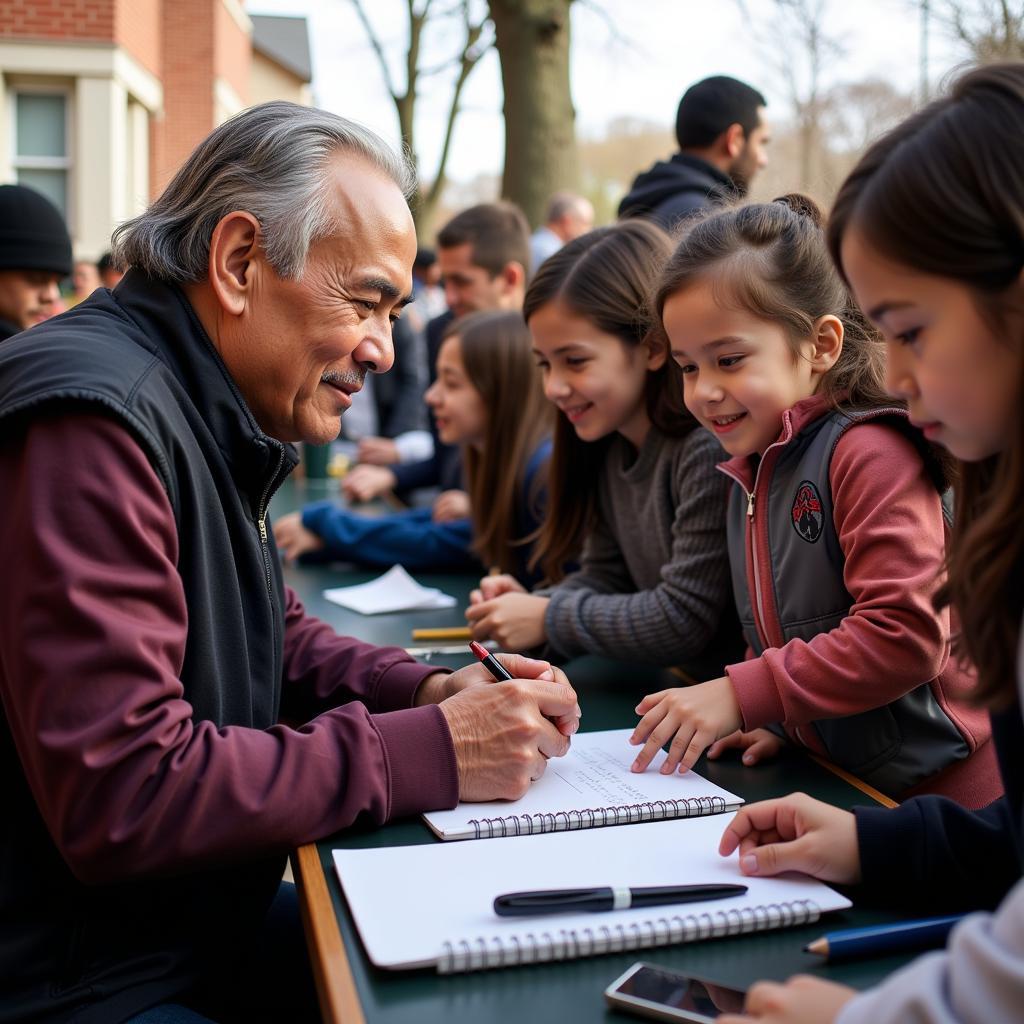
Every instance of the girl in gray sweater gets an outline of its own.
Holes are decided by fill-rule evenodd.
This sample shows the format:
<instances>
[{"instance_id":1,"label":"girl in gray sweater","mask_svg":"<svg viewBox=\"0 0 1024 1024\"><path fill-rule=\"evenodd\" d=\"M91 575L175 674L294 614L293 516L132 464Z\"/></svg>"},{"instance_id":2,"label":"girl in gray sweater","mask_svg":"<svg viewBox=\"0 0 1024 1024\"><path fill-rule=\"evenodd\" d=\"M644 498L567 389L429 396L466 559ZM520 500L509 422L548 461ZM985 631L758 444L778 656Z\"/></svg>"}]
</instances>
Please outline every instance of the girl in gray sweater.
<instances>
[{"instance_id":1,"label":"girl in gray sweater","mask_svg":"<svg viewBox=\"0 0 1024 1024\"><path fill-rule=\"evenodd\" d=\"M740 652L725 543L724 516L728 481L713 468L724 456L716 440L696 424L683 405L679 373L659 332L650 330L645 301L672 246L666 235L647 221L630 221L579 237L546 261L527 291L524 308L547 397L557 408L547 514L536 542L534 558L549 584L530 595L509 576L485 577L466 614L476 638L492 637L507 649L524 650L546 643L552 656L566 658L586 653L676 667L702 679ZM563 568L578 557L580 569L566 576Z\"/></svg>"}]
</instances>

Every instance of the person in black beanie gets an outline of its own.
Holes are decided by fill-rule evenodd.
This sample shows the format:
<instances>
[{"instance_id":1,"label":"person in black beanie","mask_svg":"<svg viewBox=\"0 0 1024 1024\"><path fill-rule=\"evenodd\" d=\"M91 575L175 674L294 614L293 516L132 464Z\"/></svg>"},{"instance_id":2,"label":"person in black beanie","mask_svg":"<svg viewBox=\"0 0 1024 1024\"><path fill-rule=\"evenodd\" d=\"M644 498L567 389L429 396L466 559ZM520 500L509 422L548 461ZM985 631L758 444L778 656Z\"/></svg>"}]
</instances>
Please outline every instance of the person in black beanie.
<instances>
[{"instance_id":1,"label":"person in black beanie","mask_svg":"<svg viewBox=\"0 0 1024 1024\"><path fill-rule=\"evenodd\" d=\"M677 111L676 134L679 150L666 161L659 161L638 176L618 208L619 218L646 217L670 232L681 221L717 201L745 195L752 179L767 163L768 129L764 121L765 98L758 90L736 79L726 76L713 76L691 86L682 97Z\"/></svg>"},{"instance_id":2,"label":"person in black beanie","mask_svg":"<svg viewBox=\"0 0 1024 1024\"><path fill-rule=\"evenodd\" d=\"M0 342L48 318L57 311L60 297L57 284L72 271L72 250L70 237L62 216L55 206L39 192L22 185L1 185L0 190Z\"/></svg>"}]
</instances>

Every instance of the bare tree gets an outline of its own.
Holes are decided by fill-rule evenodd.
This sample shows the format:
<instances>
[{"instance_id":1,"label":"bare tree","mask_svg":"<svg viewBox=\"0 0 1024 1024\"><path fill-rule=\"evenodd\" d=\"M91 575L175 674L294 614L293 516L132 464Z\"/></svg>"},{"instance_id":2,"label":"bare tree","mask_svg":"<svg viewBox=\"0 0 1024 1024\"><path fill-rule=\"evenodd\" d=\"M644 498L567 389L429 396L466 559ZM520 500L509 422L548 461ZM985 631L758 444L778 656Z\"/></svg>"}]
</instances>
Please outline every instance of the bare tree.
<instances>
[{"instance_id":1,"label":"bare tree","mask_svg":"<svg viewBox=\"0 0 1024 1024\"><path fill-rule=\"evenodd\" d=\"M570 12L573 0L488 0L495 29L495 43L500 59L504 89L505 157L502 194L522 207L532 225L542 222L545 203L552 191L577 186L578 162L575 138L575 112L570 95L569 72Z\"/></svg>"},{"instance_id":2,"label":"bare tree","mask_svg":"<svg viewBox=\"0 0 1024 1024\"><path fill-rule=\"evenodd\" d=\"M823 172L820 158L823 146L822 131L824 86L823 73L844 51L836 37L825 31L830 0L774 0L775 15L765 23L754 18L745 0L737 0L741 11L763 43L762 50L768 57L771 68L783 84L791 105L798 133L799 188L808 192L819 182Z\"/></svg>"},{"instance_id":3,"label":"bare tree","mask_svg":"<svg viewBox=\"0 0 1024 1024\"><path fill-rule=\"evenodd\" d=\"M822 110L822 126L830 141L829 150L858 156L875 138L907 117L914 109L913 97L900 91L887 81L875 77L839 85L829 90L823 101Z\"/></svg>"},{"instance_id":4,"label":"bare tree","mask_svg":"<svg viewBox=\"0 0 1024 1024\"><path fill-rule=\"evenodd\" d=\"M930 6L934 20L957 40L965 46L973 59L979 63L1024 59L1024 3L1014 3L1007 0L931 0Z\"/></svg>"},{"instance_id":5,"label":"bare tree","mask_svg":"<svg viewBox=\"0 0 1024 1024\"><path fill-rule=\"evenodd\" d=\"M416 140L416 103L423 80L446 72L454 74L442 147L428 187L422 189L412 211L420 238L431 238L435 213L446 183L446 171L455 125L458 118L463 89L470 74L494 40L487 10L469 0L442 5L433 0L406 0L409 23L408 42L405 52L404 88L400 88L395 79L383 41L375 29L363 0L349 0L358 15L376 56L388 91L395 105L402 139L412 156L418 172L422 171ZM443 23L457 21L460 26L460 45L455 53L433 66L425 66L423 48L424 33L430 23L444 29Z\"/></svg>"}]
</instances>

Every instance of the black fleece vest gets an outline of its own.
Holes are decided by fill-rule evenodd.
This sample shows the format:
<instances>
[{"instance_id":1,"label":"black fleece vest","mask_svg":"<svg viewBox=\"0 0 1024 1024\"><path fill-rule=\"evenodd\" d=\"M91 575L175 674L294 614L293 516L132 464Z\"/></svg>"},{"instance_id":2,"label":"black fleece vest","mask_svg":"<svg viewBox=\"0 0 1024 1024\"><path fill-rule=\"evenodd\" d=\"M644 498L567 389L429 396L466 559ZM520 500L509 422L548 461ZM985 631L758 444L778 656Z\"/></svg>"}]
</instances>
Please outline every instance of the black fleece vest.
<instances>
[{"instance_id":1,"label":"black fleece vest","mask_svg":"<svg viewBox=\"0 0 1024 1024\"><path fill-rule=\"evenodd\" d=\"M263 729L277 721L281 686L284 594L279 562L264 521L270 496L297 461L293 448L263 434L182 293L132 270L113 293L99 291L71 311L0 347L0 436L11 438L30 419L74 411L107 414L132 434L161 479L173 509L180 546L178 565L188 608L188 637L180 677L195 720ZM4 718L0 724L0 765L5 793L0 830L0 1019L101 1022L122 1020L190 985L209 958L232 948L262 919L282 877L283 857L254 861L225 869L115 885L85 886L74 878L51 841L29 791Z\"/></svg>"},{"instance_id":2,"label":"black fleece vest","mask_svg":"<svg viewBox=\"0 0 1024 1024\"><path fill-rule=\"evenodd\" d=\"M831 458L842 435L854 425L869 420L884 422L908 436L920 448L921 441L910 429L904 412L894 409L825 414L807 425L776 456L767 486L758 489L755 518L766 519L771 572L761 583L762 590L770 588L782 636L768 640L777 647L794 639L807 640L837 627L848 614L854 600L845 587L843 576L844 557L834 522L830 475ZM822 719L799 729L815 731L831 760L887 794L897 795L969 754L969 747L957 727L938 704L927 680L887 705L850 716ZM731 491L727 516L727 532L735 598L745 638L757 657L765 648L755 626L754 608L747 581L746 534L749 528L748 495L738 483Z\"/></svg>"}]
</instances>

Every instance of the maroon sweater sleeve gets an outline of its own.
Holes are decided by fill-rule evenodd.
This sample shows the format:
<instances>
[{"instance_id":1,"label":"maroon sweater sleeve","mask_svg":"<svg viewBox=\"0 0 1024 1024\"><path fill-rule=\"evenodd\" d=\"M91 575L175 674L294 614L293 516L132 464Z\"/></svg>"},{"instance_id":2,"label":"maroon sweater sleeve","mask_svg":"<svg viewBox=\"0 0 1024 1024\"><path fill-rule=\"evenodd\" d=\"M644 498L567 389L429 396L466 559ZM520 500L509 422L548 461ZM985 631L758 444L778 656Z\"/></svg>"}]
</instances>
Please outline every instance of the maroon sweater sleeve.
<instances>
[{"instance_id":1,"label":"maroon sweater sleeve","mask_svg":"<svg viewBox=\"0 0 1024 1024\"><path fill-rule=\"evenodd\" d=\"M0 533L0 561L7 577L0 591L0 696L25 775L51 836L72 870L85 881L102 881L189 869L280 850L332 833L361 818L378 824L396 815L454 805L458 795L453 743L437 706L373 714L359 701L327 712L297 730L277 725L265 731L194 721L179 678L187 633L187 607L176 564L177 539L172 509L154 470L128 433L104 417L79 415L33 423L19 438L0 444L0 490L5 502L5 527ZM353 676L348 689L386 708L408 704L412 681L387 650L377 664L373 648L337 637L335 665ZM322 625L305 626L292 605L289 666L296 673L313 638L323 653L329 642Z\"/></svg>"}]
</instances>

